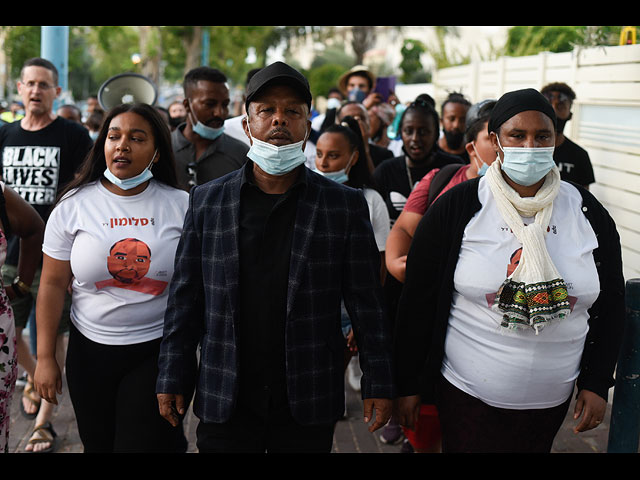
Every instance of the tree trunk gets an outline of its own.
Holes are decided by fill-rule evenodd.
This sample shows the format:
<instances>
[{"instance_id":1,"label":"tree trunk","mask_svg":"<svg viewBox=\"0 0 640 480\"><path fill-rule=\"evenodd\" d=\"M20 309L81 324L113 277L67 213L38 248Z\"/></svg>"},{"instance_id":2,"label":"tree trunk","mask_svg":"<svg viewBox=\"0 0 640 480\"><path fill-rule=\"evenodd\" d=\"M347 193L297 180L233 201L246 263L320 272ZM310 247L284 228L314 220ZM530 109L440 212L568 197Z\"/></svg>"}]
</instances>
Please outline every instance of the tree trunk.
<instances>
[{"instance_id":1,"label":"tree trunk","mask_svg":"<svg viewBox=\"0 0 640 480\"><path fill-rule=\"evenodd\" d=\"M200 66L201 62L200 55L201 57L201 43L203 27L201 26L194 26L193 28L192 35L183 37L183 43L186 55L184 72L185 74L192 69Z\"/></svg>"},{"instance_id":2,"label":"tree trunk","mask_svg":"<svg viewBox=\"0 0 640 480\"><path fill-rule=\"evenodd\" d=\"M365 52L373 46L375 39L375 26L352 26L352 48L353 48L356 60L356 64L362 64L363 62Z\"/></svg>"},{"instance_id":3,"label":"tree trunk","mask_svg":"<svg viewBox=\"0 0 640 480\"><path fill-rule=\"evenodd\" d=\"M160 33L158 27L150 26L139 27L140 49L143 58L141 67L142 73L158 86L160 79L160 64L162 57L162 42Z\"/></svg>"}]
</instances>

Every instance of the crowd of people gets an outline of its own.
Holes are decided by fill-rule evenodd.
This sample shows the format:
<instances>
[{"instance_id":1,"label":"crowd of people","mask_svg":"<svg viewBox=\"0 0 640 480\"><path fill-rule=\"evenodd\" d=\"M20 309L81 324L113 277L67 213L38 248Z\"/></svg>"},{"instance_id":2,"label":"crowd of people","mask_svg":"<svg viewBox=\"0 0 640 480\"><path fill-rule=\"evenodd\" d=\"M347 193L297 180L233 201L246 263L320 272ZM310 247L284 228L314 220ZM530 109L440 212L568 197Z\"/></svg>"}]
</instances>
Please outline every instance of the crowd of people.
<instances>
[{"instance_id":1,"label":"crowd of people","mask_svg":"<svg viewBox=\"0 0 640 480\"><path fill-rule=\"evenodd\" d=\"M315 113L308 79L284 62L248 72L241 115L231 117L226 74L210 67L197 67L184 75L184 98L163 108L140 103L116 105L104 112L95 96L89 99L85 114L71 104L52 109L59 92L57 68L42 57L25 62L17 85L20 99L0 125L1 190L0 201L0 259L4 289L0 290L0 451L8 451L10 403L19 381L23 382L20 414L35 421L26 452L55 452L57 435L51 420L65 376L84 452L186 452L187 446L182 421L190 404L197 419L198 452L331 452L335 425L345 414L345 385L361 393L368 430L403 452L549 452L576 388L575 432L596 428L603 418L621 339L624 316L624 286L619 236L612 218L587 188L595 181L588 153L563 133L576 94L563 82L514 91L475 103L454 91L439 105L426 93L404 103L364 65L347 70L327 96L327 110Z\"/></svg>"}]
</instances>

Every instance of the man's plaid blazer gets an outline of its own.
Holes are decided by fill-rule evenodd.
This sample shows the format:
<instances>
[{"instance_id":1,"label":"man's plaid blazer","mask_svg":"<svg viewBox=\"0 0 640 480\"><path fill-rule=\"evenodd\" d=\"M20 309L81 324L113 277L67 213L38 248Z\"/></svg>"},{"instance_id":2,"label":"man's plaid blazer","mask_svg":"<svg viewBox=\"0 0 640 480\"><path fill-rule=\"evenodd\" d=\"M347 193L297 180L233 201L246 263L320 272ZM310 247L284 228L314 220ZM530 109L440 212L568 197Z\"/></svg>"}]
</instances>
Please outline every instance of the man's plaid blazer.
<instances>
[{"instance_id":1,"label":"man's plaid blazer","mask_svg":"<svg viewBox=\"0 0 640 480\"><path fill-rule=\"evenodd\" d=\"M386 317L380 279L380 258L369 219L368 208L362 192L324 178L302 166L307 183L299 197L293 236L287 297L287 314L285 331L287 392L291 412L297 422L304 425L332 423L342 416L344 405L344 339L341 329L340 303L343 298L351 319L360 355L363 398L394 398L391 358L391 328ZM238 389L238 312L239 262L238 244L240 189L245 177L245 169L253 166L249 161L246 166L221 178L192 189L182 237L177 248L174 275L171 284L159 361L157 392L182 394L189 398L195 383L194 412L204 423L221 423L229 420L233 412ZM198 344L200 348L199 366L195 361Z\"/></svg>"}]
</instances>

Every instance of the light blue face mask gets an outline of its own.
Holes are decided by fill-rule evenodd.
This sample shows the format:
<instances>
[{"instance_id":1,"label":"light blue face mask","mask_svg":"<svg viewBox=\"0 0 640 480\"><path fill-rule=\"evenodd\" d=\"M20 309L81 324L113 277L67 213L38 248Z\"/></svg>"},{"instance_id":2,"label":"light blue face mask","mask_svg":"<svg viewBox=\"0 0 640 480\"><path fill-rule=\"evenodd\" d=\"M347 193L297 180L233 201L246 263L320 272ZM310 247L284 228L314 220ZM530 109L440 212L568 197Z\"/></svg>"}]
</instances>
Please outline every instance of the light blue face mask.
<instances>
[{"instance_id":1,"label":"light blue face mask","mask_svg":"<svg viewBox=\"0 0 640 480\"><path fill-rule=\"evenodd\" d=\"M253 137L248 124L249 133L252 143L247 156L259 166L266 173L277 176L286 174L306 162L306 157L302 148L308 134L305 131L305 139L299 142L293 144L278 146L262 141Z\"/></svg>"},{"instance_id":2,"label":"light blue face mask","mask_svg":"<svg viewBox=\"0 0 640 480\"><path fill-rule=\"evenodd\" d=\"M472 146L476 155L476 156L482 164L482 166L481 167L477 169L477 175L480 176L484 176L489 167L489 165L485 162L483 160L477 151L474 142L472 142Z\"/></svg>"},{"instance_id":3,"label":"light blue face mask","mask_svg":"<svg viewBox=\"0 0 640 480\"><path fill-rule=\"evenodd\" d=\"M224 131L224 123L222 127L216 128L210 127L203 124L198 120L194 113L192 107L191 102L189 99L190 111L190 115L192 116L192 128L194 132L203 138L210 140L214 140L218 138ZM197 121L193 124L193 120Z\"/></svg>"},{"instance_id":4,"label":"light blue face mask","mask_svg":"<svg viewBox=\"0 0 640 480\"><path fill-rule=\"evenodd\" d=\"M345 184L349 179L347 171L351 164L355 152L353 152L347 164L343 169L331 172L324 172L320 170L316 167L314 171L319 174L338 183Z\"/></svg>"},{"instance_id":5,"label":"light blue face mask","mask_svg":"<svg viewBox=\"0 0 640 480\"><path fill-rule=\"evenodd\" d=\"M504 155L501 165L502 170L516 183L523 186L529 186L533 185L545 177L547 173L555 167L555 162L553 158L554 147L539 147L535 148L519 147L502 147L498 138L498 144Z\"/></svg>"},{"instance_id":6,"label":"light blue face mask","mask_svg":"<svg viewBox=\"0 0 640 480\"><path fill-rule=\"evenodd\" d=\"M157 153L157 148L149 164L139 175L126 179L121 179L116 176L107 168L104 172L104 176L112 183L123 190L129 190L136 187L153 178L153 173L150 171Z\"/></svg>"}]
</instances>

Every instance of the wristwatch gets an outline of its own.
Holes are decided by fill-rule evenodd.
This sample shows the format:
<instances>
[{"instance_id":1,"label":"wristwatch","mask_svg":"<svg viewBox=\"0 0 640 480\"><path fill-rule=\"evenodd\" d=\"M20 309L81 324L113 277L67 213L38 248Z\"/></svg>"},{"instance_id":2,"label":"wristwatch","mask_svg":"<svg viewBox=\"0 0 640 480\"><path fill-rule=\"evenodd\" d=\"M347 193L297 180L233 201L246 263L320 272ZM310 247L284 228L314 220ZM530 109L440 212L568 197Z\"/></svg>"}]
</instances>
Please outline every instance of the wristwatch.
<instances>
[{"instance_id":1,"label":"wristwatch","mask_svg":"<svg viewBox=\"0 0 640 480\"><path fill-rule=\"evenodd\" d=\"M22 281L21 281L19 276L16 276L12 283L13 290L17 297L22 297L30 293L30 288L27 284Z\"/></svg>"}]
</instances>

